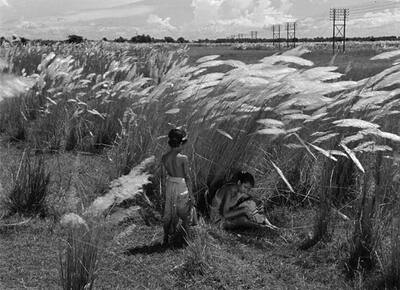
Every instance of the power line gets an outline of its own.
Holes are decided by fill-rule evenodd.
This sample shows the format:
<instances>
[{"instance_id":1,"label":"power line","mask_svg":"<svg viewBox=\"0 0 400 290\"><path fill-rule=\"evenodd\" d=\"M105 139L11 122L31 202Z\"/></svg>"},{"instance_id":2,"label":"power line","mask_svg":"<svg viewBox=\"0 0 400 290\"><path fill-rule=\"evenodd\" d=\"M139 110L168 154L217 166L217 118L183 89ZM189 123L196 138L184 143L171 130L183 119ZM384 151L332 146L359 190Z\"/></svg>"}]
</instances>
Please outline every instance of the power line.
<instances>
[{"instance_id":1,"label":"power line","mask_svg":"<svg viewBox=\"0 0 400 290\"><path fill-rule=\"evenodd\" d=\"M343 8L331 8L330 11L330 19L333 23L333 27L332 48L334 54L336 50L336 44L342 45L342 49L344 53L345 49L346 35L346 21L349 15L349 9Z\"/></svg>"},{"instance_id":2,"label":"power line","mask_svg":"<svg viewBox=\"0 0 400 290\"><path fill-rule=\"evenodd\" d=\"M357 11L367 9L373 9L390 6L395 6L399 4L398 2L389 2L385 3L379 2L381 3L376 3L372 4L353 6L346 6L349 7L353 11Z\"/></svg>"},{"instance_id":3,"label":"power line","mask_svg":"<svg viewBox=\"0 0 400 290\"><path fill-rule=\"evenodd\" d=\"M280 35L281 29L281 25L279 24L272 26L273 38L273 46L275 47L277 43L279 50L281 47L281 43L280 45L281 39Z\"/></svg>"},{"instance_id":4,"label":"power line","mask_svg":"<svg viewBox=\"0 0 400 290\"><path fill-rule=\"evenodd\" d=\"M393 8L400 8L400 2L392 2L390 1L386 3L379 3L374 4L374 3L363 5L357 5L347 6L346 5L347 9L351 9L351 16L358 16L363 14L361 13L374 12L381 11L381 10ZM297 19L297 22L302 21L308 19L317 20L321 20L326 19L326 12L322 13L312 15Z\"/></svg>"},{"instance_id":5,"label":"power line","mask_svg":"<svg viewBox=\"0 0 400 290\"><path fill-rule=\"evenodd\" d=\"M287 40L286 38L287 46L288 47L295 47L296 45L296 22L287 22L286 24Z\"/></svg>"},{"instance_id":6,"label":"power line","mask_svg":"<svg viewBox=\"0 0 400 290\"><path fill-rule=\"evenodd\" d=\"M400 6L396 7L393 7L389 9L390 8L377 9L373 9L361 11L352 13L352 15L358 16L363 15L365 15L367 13L372 13L370 12L375 13L380 12L393 9L397 9L400 8Z\"/></svg>"}]
</instances>

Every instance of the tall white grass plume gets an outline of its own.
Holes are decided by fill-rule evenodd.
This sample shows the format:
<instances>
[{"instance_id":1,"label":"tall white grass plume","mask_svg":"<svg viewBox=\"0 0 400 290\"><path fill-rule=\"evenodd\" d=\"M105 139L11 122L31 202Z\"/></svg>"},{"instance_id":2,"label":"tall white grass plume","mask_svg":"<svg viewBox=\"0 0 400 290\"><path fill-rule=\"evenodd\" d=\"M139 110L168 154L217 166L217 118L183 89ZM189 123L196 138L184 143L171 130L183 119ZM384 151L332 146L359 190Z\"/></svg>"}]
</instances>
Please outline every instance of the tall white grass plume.
<instances>
[{"instance_id":1,"label":"tall white grass plume","mask_svg":"<svg viewBox=\"0 0 400 290\"><path fill-rule=\"evenodd\" d=\"M394 51L390 51L382 53L371 58L369 59L372 60L381 60L388 59L400 56L400 50L392 50Z\"/></svg>"},{"instance_id":2,"label":"tall white grass plume","mask_svg":"<svg viewBox=\"0 0 400 290\"><path fill-rule=\"evenodd\" d=\"M290 191L294 193L295 192L293 188L286 177L285 176L280 168L272 161L271 162L271 163L276 172L277 172L282 179L285 183L289 189Z\"/></svg>"},{"instance_id":3,"label":"tall white grass plume","mask_svg":"<svg viewBox=\"0 0 400 290\"><path fill-rule=\"evenodd\" d=\"M341 143L340 145L345 151L351 159L360 170L363 173L365 173L365 169L363 167L361 163L356 156L352 150L347 147L344 143Z\"/></svg>"},{"instance_id":4,"label":"tall white grass plume","mask_svg":"<svg viewBox=\"0 0 400 290\"><path fill-rule=\"evenodd\" d=\"M139 165L138 165L131 170L129 174L122 176L117 179L112 181L110 185L110 191L106 194L96 199L89 207L85 212L85 215L90 215L97 216L105 213L111 207L119 204L128 199L134 198L137 195L142 195L150 204L150 202L145 194L142 190L144 185L150 183L149 179L152 175L150 173L146 172L146 168L155 161L155 157L152 156L142 161Z\"/></svg>"},{"instance_id":5,"label":"tall white grass plume","mask_svg":"<svg viewBox=\"0 0 400 290\"><path fill-rule=\"evenodd\" d=\"M0 71L0 101L1 101L7 98L16 97L22 94L27 93L28 90L34 85L35 81L33 78L21 77L15 76L10 74L2 73Z\"/></svg>"}]
</instances>

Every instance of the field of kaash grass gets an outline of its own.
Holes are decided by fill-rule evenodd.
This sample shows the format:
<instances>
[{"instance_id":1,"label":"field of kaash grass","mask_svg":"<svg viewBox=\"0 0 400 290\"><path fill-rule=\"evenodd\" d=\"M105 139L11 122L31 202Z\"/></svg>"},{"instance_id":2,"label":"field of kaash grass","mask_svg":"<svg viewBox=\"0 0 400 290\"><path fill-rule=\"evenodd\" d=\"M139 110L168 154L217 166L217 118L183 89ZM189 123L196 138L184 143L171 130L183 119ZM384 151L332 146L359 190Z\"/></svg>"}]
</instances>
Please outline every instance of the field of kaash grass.
<instances>
[{"instance_id":1,"label":"field of kaash grass","mask_svg":"<svg viewBox=\"0 0 400 290\"><path fill-rule=\"evenodd\" d=\"M356 43L344 54L332 55L330 50L308 47L283 50L241 48L230 46L137 45L87 42L79 44L0 46L0 289L275 289L395 289L400 286L399 202L400 128L400 50L384 45L364 47ZM189 156L194 191L200 216L199 224L191 228L192 234L188 245L161 246L163 197L160 187L159 158L168 147L166 135L170 129L179 126L188 132L189 140L184 153ZM205 193L221 181L229 179L238 169L251 172L256 178L255 192L258 204L278 230L223 231L208 222Z\"/></svg>"}]
</instances>

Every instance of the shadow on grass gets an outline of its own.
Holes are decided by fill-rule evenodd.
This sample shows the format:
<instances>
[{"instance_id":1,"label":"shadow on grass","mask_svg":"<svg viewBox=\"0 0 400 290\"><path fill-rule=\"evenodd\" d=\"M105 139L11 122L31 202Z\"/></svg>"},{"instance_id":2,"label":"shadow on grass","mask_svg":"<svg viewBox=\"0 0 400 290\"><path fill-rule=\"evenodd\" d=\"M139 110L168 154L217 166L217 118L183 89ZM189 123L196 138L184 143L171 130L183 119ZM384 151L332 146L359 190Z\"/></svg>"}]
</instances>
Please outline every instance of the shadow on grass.
<instances>
[{"instance_id":1,"label":"shadow on grass","mask_svg":"<svg viewBox=\"0 0 400 290\"><path fill-rule=\"evenodd\" d=\"M146 245L138 247L133 247L126 250L124 252L125 255L130 255L145 254L149 255L150 254L158 253L162 253L166 251L169 247L168 245L164 245L161 243L155 243L157 244L150 245Z\"/></svg>"},{"instance_id":2,"label":"shadow on grass","mask_svg":"<svg viewBox=\"0 0 400 290\"><path fill-rule=\"evenodd\" d=\"M126 255L134 255L141 254L150 255L156 253L163 253L168 250L175 250L183 248L187 246L187 242L185 240L182 233L178 232L172 239L170 243L166 245L161 243L160 242L149 245L144 245L142 246L129 248L123 252Z\"/></svg>"}]
</instances>

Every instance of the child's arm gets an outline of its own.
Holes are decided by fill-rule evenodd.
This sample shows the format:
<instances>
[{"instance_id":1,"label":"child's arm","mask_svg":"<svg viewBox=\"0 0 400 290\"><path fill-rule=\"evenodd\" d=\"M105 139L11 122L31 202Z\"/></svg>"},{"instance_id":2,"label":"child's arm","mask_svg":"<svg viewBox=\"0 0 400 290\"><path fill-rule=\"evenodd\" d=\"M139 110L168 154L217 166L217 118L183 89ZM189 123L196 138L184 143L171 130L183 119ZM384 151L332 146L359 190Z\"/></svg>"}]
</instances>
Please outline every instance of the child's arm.
<instances>
[{"instance_id":1,"label":"child's arm","mask_svg":"<svg viewBox=\"0 0 400 290\"><path fill-rule=\"evenodd\" d=\"M224 206L224 217L227 218L232 218L238 216L244 215L248 217L248 209L244 207L234 208L225 208Z\"/></svg>"},{"instance_id":2,"label":"child's arm","mask_svg":"<svg viewBox=\"0 0 400 290\"><path fill-rule=\"evenodd\" d=\"M191 203L191 205L194 205L195 203L194 195L193 194L192 185L190 177L190 172L189 161L187 156L184 156L183 161L183 165L185 180L188 190Z\"/></svg>"},{"instance_id":3,"label":"child's arm","mask_svg":"<svg viewBox=\"0 0 400 290\"><path fill-rule=\"evenodd\" d=\"M231 218L242 215L246 215L246 217L248 212L247 208L243 207L236 207L235 204L233 204L231 197L231 192L225 192L224 194L226 195L225 202L223 206L223 216L226 218Z\"/></svg>"},{"instance_id":4,"label":"child's arm","mask_svg":"<svg viewBox=\"0 0 400 290\"><path fill-rule=\"evenodd\" d=\"M165 192L165 187L166 175L166 171L164 166L163 159L162 159L160 163L160 197L163 198L164 198Z\"/></svg>"}]
</instances>

